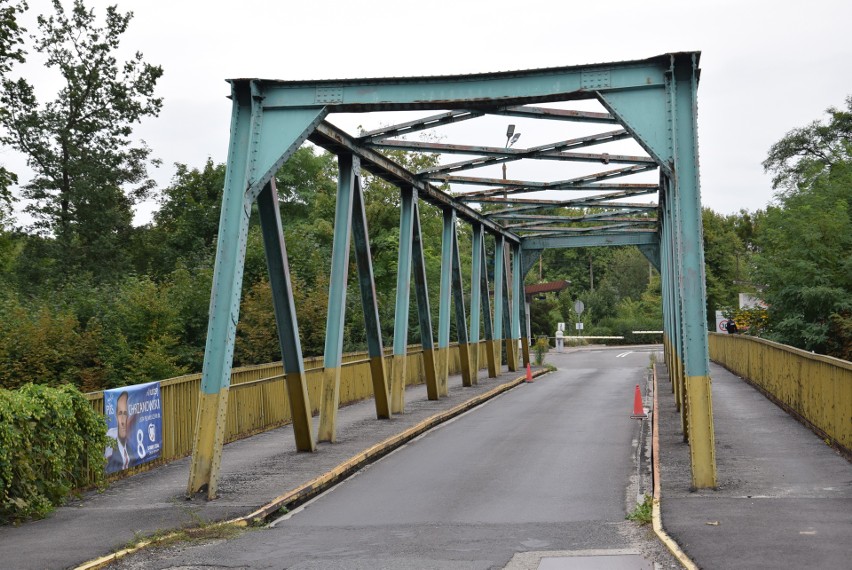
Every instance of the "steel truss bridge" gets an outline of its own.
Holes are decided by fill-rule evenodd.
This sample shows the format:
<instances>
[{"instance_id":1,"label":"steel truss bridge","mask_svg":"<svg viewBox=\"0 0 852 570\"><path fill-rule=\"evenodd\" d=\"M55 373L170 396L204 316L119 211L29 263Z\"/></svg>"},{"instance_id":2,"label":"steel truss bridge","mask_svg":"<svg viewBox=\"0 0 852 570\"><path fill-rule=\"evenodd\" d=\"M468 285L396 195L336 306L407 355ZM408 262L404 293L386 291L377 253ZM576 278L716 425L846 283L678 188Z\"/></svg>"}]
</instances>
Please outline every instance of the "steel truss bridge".
<instances>
[{"instance_id":1,"label":"steel truss bridge","mask_svg":"<svg viewBox=\"0 0 852 570\"><path fill-rule=\"evenodd\" d=\"M662 276L665 353L690 450L694 488L716 487L715 449L708 359L697 137L697 97L700 52L682 52L634 61L471 75L310 81L231 79L232 121L199 408L188 489L190 495L203 490L215 498L222 449L250 214L257 201L297 447L301 451L316 451L316 441L335 441L350 245L353 240L366 327L377 418L404 412L405 364L411 283L416 297L429 399L446 395L451 306L453 302L465 386L475 383L480 365L474 346L485 340L488 375L496 377L505 342L506 364L511 371L529 363L529 344L523 296L524 277L545 248L637 245ZM319 430L314 435L274 174L306 140L337 155L339 166ZM393 355L390 371L386 371L361 179L365 171L398 186L401 197L400 231ZM420 200L438 207L443 212L442 254L437 335L433 332L419 218ZM496 117L532 127L526 138L553 137L524 148L513 125L497 145L444 142L446 136L475 132L460 127ZM402 122L354 135L330 122L336 113L407 112ZM458 223L470 223L473 248L469 302L465 303L457 231ZM383 148L440 154L436 165L413 173L387 157ZM506 178L507 166L531 179ZM493 240L493 257L486 256L486 240ZM503 177L484 175L501 165ZM595 152L595 148L619 148L614 152ZM417 138L425 132L443 137Z\"/></svg>"}]
</instances>

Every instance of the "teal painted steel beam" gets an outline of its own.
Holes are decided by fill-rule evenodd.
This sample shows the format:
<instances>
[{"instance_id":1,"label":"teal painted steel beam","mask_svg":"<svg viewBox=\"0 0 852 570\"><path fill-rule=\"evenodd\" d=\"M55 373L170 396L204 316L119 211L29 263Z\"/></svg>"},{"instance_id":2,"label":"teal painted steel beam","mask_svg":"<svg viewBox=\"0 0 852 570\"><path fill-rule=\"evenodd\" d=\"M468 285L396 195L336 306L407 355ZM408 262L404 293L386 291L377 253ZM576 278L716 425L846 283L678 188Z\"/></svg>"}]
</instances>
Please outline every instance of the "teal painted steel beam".
<instances>
[{"instance_id":1,"label":"teal painted steel beam","mask_svg":"<svg viewBox=\"0 0 852 570\"><path fill-rule=\"evenodd\" d=\"M322 106L302 109L289 109L282 111L265 112L263 102L264 96L259 82L251 81L248 85L253 103L252 127L255 134L249 150L249 161L247 177L247 187L248 199L253 202L264 186L275 174L289 157L306 141L308 136L322 121L328 115L328 109ZM245 85L242 82L238 83L232 82L232 85Z\"/></svg>"},{"instance_id":2,"label":"teal painted steel beam","mask_svg":"<svg viewBox=\"0 0 852 570\"><path fill-rule=\"evenodd\" d=\"M522 248L523 252L522 259L522 275L525 277L542 255L542 249L528 249Z\"/></svg>"},{"instance_id":3,"label":"teal painted steel beam","mask_svg":"<svg viewBox=\"0 0 852 570\"><path fill-rule=\"evenodd\" d=\"M253 120L253 115L259 112L259 104L252 99L248 85L238 86L232 85L232 109L227 166L220 218L201 383L198 418L193 437L193 449L187 492L189 496L206 488L209 499L216 497L227 410L227 399L231 373L236 327L238 321L251 202L246 203L245 194L250 173L249 147L257 138L257 121Z\"/></svg>"},{"instance_id":4,"label":"teal painted steel beam","mask_svg":"<svg viewBox=\"0 0 852 570\"><path fill-rule=\"evenodd\" d=\"M537 250L553 248L593 247L602 246L644 245L653 245L657 243L659 238L656 232L636 233L593 235L584 235L540 238L524 238L521 244L522 250Z\"/></svg>"},{"instance_id":5,"label":"teal painted steel beam","mask_svg":"<svg viewBox=\"0 0 852 570\"><path fill-rule=\"evenodd\" d=\"M390 396L384 364L384 348L381 331L376 290L369 243L369 236L363 192L360 183L360 175L355 180L353 200L353 217L352 230L365 326L368 352L371 363L371 373L377 417L381 419L391 418Z\"/></svg>"},{"instance_id":6,"label":"teal painted steel beam","mask_svg":"<svg viewBox=\"0 0 852 570\"><path fill-rule=\"evenodd\" d=\"M493 275L494 283L494 340L502 340L504 337L504 307L503 302L505 281L504 276L505 267L504 260L505 252L504 254L505 242L501 236L495 236L494 269Z\"/></svg>"},{"instance_id":7,"label":"teal painted steel beam","mask_svg":"<svg viewBox=\"0 0 852 570\"><path fill-rule=\"evenodd\" d=\"M482 238L478 252L474 250L474 255L480 257L481 277L479 281L480 293L483 300L483 324L484 340L489 341L494 340L494 332L488 279L487 262L487 258L484 240Z\"/></svg>"},{"instance_id":8,"label":"teal painted steel beam","mask_svg":"<svg viewBox=\"0 0 852 570\"><path fill-rule=\"evenodd\" d=\"M272 142L262 134L266 118L256 84L249 82L231 83L232 110L229 147L221 210L200 392L199 414L193 442L193 449L187 493L191 495L206 487L209 499L216 496L227 412L227 403L239 311L250 213L254 199L269 179L268 173L294 153L327 110L321 107L300 111L281 113L289 118L288 123Z\"/></svg>"},{"instance_id":9,"label":"teal painted steel beam","mask_svg":"<svg viewBox=\"0 0 852 570\"><path fill-rule=\"evenodd\" d=\"M234 341L239 314L242 281L250 211L245 199L245 191L248 186L249 166L249 147L257 137L255 130L257 123L251 116L259 110L247 90L234 86L232 94L232 113L231 136L220 220L206 345L201 384L201 391L206 394L215 394L230 385L230 372L233 360Z\"/></svg>"},{"instance_id":10,"label":"teal painted steel beam","mask_svg":"<svg viewBox=\"0 0 852 570\"><path fill-rule=\"evenodd\" d=\"M408 186L401 188L400 221L400 238L398 255L394 334L394 355L401 356L405 355L408 342L408 326L410 299L410 290L414 216L415 191L412 187Z\"/></svg>"},{"instance_id":11,"label":"teal painted steel beam","mask_svg":"<svg viewBox=\"0 0 852 570\"><path fill-rule=\"evenodd\" d=\"M685 367L687 376L709 376L704 257L703 247L697 137L697 61L684 58L673 60L673 85L675 108L673 112L676 119L675 130L676 189L681 249L680 261L682 268L681 282L684 290Z\"/></svg>"},{"instance_id":12,"label":"teal painted steel beam","mask_svg":"<svg viewBox=\"0 0 852 570\"><path fill-rule=\"evenodd\" d=\"M311 107L321 105L328 106L332 112L364 112L401 110L474 108L594 98L595 93L637 89L643 90L663 87L668 63L668 56L658 56L650 59L602 64L473 75L315 81L286 81L256 80L262 87L265 108ZM231 80L236 82L249 80Z\"/></svg>"},{"instance_id":13,"label":"teal painted steel beam","mask_svg":"<svg viewBox=\"0 0 852 570\"><path fill-rule=\"evenodd\" d=\"M523 275L521 269L521 247L517 244L511 244L512 260L512 285L511 308L511 319L512 323L511 334L511 338L516 340L521 338L521 306L523 303Z\"/></svg>"},{"instance_id":14,"label":"teal painted steel beam","mask_svg":"<svg viewBox=\"0 0 852 570\"><path fill-rule=\"evenodd\" d=\"M340 154L338 158L339 175L334 225L334 230L330 276L325 346L323 356L325 368L339 368L342 363L342 352L346 305L349 258L352 228L352 217L356 178L360 173L359 157L348 154Z\"/></svg>"},{"instance_id":15,"label":"teal painted steel beam","mask_svg":"<svg viewBox=\"0 0 852 570\"><path fill-rule=\"evenodd\" d=\"M667 106L665 84L657 85L655 89L631 90L616 92L601 92L598 97L603 106L619 120L643 149L656 160L657 164L667 171L671 172L672 150L670 136L664 127L667 123Z\"/></svg>"},{"instance_id":16,"label":"teal painted steel beam","mask_svg":"<svg viewBox=\"0 0 852 570\"><path fill-rule=\"evenodd\" d=\"M471 281L470 322L470 343L475 347L480 340L481 301L482 297L482 291L481 284L483 267L481 251L483 247L484 233L481 224L472 224L472 231Z\"/></svg>"},{"instance_id":17,"label":"teal painted steel beam","mask_svg":"<svg viewBox=\"0 0 852 570\"><path fill-rule=\"evenodd\" d=\"M452 216L452 292L455 317L457 332L457 339L459 344L468 344L468 329L464 299L464 288L461 270L458 242L458 235L455 216Z\"/></svg>"},{"instance_id":18,"label":"teal painted steel beam","mask_svg":"<svg viewBox=\"0 0 852 570\"><path fill-rule=\"evenodd\" d=\"M639 245L638 248L659 273L661 267L660 254L660 249L659 245Z\"/></svg>"},{"instance_id":19,"label":"teal painted steel beam","mask_svg":"<svg viewBox=\"0 0 852 570\"><path fill-rule=\"evenodd\" d=\"M455 218L451 209L444 209L443 216L442 249L440 282L439 299L439 314L438 349L448 348L450 338L450 316L452 265L453 233Z\"/></svg>"},{"instance_id":20,"label":"teal painted steel beam","mask_svg":"<svg viewBox=\"0 0 852 570\"><path fill-rule=\"evenodd\" d=\"M419 198L425 200L442 209L448 207L454 209L459 217L469 222L479 222L491 232L503 235L508 241L517 242L520 238L478 211L435 187L421 180L415 175L378 152L360 145L358 141L330 123L321 122L307 139L334 154L353 154L359 157L364 169L398 187L411 186L417 190Z\"/></svg>"},{"instance_id":21,"label":"teal painted steel beam","mask_svg":"<svg viewBox=\"0 0 852 570\"><path fill-rule=\"evenodd\" d=\"M273 305L285 375L285 381L291 413L293 429L298 451L315 451L316 445L313 433L310 404L305 377L305 373L296 312L293 300L293 293L285 241L280 217L278 195L273 178L265 186L258 199L260 219L273 299Z\"/></svg>"},{"instance_id":22,"label":"teal painted steel beam","mask_svg":"<svg viewBox=\"0 0 852 570\"><path fill-rule=\"evenodd\" d=\"M378 308L369 242L369 236L363 194L357 179L353 201L353 234L356 257L356 263L362 300L362 304L365 315L365 323L368 351L369 357L376 357L383 356L383 346L379 321Z\"/></svg>"},{"instance_id":23,"label":"teal painted steel beam","mask_svg":"<svg viewBox=\"0 0 852 570\"><path fill-rule=\"evenodd\" d=\"M430 305L424 251L419 216L419 210L415 193L414 199L413 220L413 242L412 246L414 271L415 291L418 308L418 314L421 336L421 344L424 350L432 351L434 347Z\"/></svg>"},{"instance_id":24,"label":"teal painted steel beam","mask_svg":"<svg viewBox=\"0 0 852 570\"><path fill-rule=\"evenodd\" d=\"M511 294L510 267L508 257L508 250L504 248L504 252L500 262L503 267L501 278L502 284L502 318L503 324L502 337L506 340L513 338L513 321L511 306ZM495 296L495 303L497 302Z\"/></svg>"}]
</instances>

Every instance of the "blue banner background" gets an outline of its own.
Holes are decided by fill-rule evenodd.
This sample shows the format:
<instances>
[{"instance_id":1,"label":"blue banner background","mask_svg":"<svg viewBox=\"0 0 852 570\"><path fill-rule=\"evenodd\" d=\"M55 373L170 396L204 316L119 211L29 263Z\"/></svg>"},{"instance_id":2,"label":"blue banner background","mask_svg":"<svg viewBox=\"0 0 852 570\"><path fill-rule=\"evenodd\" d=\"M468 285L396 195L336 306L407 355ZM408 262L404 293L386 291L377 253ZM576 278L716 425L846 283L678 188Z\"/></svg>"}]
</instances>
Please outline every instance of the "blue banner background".
<instances>
[{"instance_id":1,"label":"blue banner background","mask_svg":"<svg viewBox=\"0 0 852 570\"><path fill-rule=\"evenodd\" d=\"M114 473L152 460L160 457L162 446L162 419L159 381L104 391L104 408L108 429L107 434L110 438L105 453L107 460L106 473Z\"/></svg>"}]
</instances>

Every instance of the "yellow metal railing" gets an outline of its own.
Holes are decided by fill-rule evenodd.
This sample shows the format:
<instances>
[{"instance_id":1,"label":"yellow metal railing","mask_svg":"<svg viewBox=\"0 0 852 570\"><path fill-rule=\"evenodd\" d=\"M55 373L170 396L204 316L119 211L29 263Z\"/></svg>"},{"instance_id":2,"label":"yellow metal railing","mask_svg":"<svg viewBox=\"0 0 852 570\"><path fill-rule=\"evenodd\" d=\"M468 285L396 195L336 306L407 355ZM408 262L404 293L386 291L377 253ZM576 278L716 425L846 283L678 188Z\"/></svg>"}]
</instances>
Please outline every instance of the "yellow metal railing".
<instances>
[{"instance_id":1,"label":"yellow metal railing","mask_svg":"<svg viewBox=\"0 0 852 570\"><path fill-rule=\"evenodd\" d=\"M709 350L710 358L755 385L782 406L810 424L824 437L828 438L848 454L852 454L852 362L812 353L755 337L709 333Z\"/></svg>"},{"instance_id":2,"label":"yellow metal railing","mask_svg":"<svg viewBox=\"0 0 852 570\"><path fill-rule=\"evenodd\" d=\"M285 388L282 362L232 369L225 440L230 442L287 424L291 421L290 408ZM161 381L161 395L163 438L161 459L136 469L143 470L151 466L191 454L202 374L191 374ZM371 397L373 393L369 360L366 352L344 354L340 382L340 404L344 405ZM323 375L323 357L313 357L304 360L309 397L313 414L318 413ZM409 346L407 354L407 384L412 385L425 383L425 377L421 346ZM461 371L458 346L451 344L448 362L449 374L455 374ZM104 414L103 391L86 394L94 409ZM486 362L485 342L480 342L480 366ZM389 348L386 352L387 369L390 370L391 352Z\"/></svg>"}]
</instances>

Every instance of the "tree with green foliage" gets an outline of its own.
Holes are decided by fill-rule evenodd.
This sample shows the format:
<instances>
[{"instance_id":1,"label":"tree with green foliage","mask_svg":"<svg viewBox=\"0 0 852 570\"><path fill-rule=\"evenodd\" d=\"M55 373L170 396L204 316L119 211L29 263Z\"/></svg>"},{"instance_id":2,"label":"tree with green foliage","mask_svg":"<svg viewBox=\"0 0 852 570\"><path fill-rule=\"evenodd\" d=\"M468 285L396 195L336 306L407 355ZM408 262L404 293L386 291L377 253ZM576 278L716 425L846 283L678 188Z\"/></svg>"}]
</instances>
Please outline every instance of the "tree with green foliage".
<instances>
[{"instance_id":1,"label":"tree with green foliage","mask_svg":"<svg viewBox=\"0 0 852 570\"><path fill-rule=\"evenodd\" d=\"M803 187L808 187L819 177L829 173L834 166L849 163L852 158L852 94L845 99L846 109L830 107L825 111L829 116L827 122L816 120L804 127L796 128L790 131L770 148L767 158L763 163L764 169L773 175L773 188L781 190L782 194L786 192L794 192Z\"/></svg>"},{"instance_id":2,"label":"tree with green foliage","mask_svg":"<svg viewBox=\"0 0 852 570\"><path fill-rule=\"evenodd\" d=\"M128 247L132 224L134 204L148 196L155 184L147 175L150 149L131 140L134 125L146 117L158 115L163 100L154 96L155 85L162 74L162 68L145 63L139 52L125 62L118 62L115 56L133 13L120 13L115 6L107 7L104 25L98 26L94 10L86 8L81 0L76 0L69 14L58 0L53 0L54 15L38 17L39 33L32 49L46 57L46 67L60 72L63 84L52 101L41 104L34 88L24 77L17 80L4 79L0 99L5 111L0 117L6 132L0 140L25 154L35 176L22 189L23 197L31 201L26 210L36 219L34 229L42 235L54 238L49 252L62 276L78 271L91 272L99 281L123 274L129 268Z\"/></svg>"},{"instance_id":3,"label":"tree with green foliage","mask_svg":"<svg viewBox=\"0 0 852 570\"><path fill-rule=\"evenodd\" d=\"M778 190L777 201L756 219L755 281L761 284L761 295L768 304L768 337L801 348L848 359L852 356L852 223L849 201L852 194L852 95L846 99L847 109L828 108L828 122L814 122L806 127L793 130L771 148L763 167L774 175L774 184Z\"/></svg>"},{"instance_id":4,"label":"tree with green foliage","mask_svg":"<svg viewBox=\"0 0 852 570\"><path fill-rule=\"evenodd\" d=\"M26 30L19 25L18 16L24 12L27 6L25 2L10 2L10 0L0 0L0 81L4 80L6 75L12 68L14 63L23 63L25 54L23 47L23 34ZM8 188L17 182L17 176L0 165L0 229L11 212L11 208L13 197ZM0 121L8 112L5 108L0 107Z\"/></svg>"},{"instance_id":5,"label":"tree with green foliage","mask_svg":"<svg viewBox=\"0 0 852 570\"><path fill-rule=\"evenodd\" d=\"M725 216L705 207L702 212L703 238L705 267L706 309L710 331L715 329L715 311L738 306L738 292L750 291L754 289L748 284L748 266L749 254L737 230L745 226L740 219L748 213Z\"/></svg>"}]
</instances>

